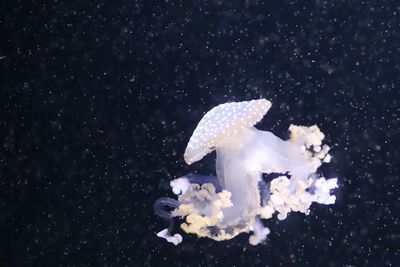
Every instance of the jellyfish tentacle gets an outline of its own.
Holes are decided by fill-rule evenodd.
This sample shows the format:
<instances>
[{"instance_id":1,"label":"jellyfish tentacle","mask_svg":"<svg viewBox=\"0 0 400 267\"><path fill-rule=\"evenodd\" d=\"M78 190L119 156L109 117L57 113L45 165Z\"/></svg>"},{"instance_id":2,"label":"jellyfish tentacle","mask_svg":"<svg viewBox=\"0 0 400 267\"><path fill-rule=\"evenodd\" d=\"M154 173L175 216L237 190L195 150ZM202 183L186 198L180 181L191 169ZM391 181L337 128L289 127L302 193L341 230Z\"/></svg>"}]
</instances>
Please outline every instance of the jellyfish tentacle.
<instances>
[{"instance_id":1,"label":"jellyfish tentacle","mask_svg":"<svg viewBox=\"0 0 400 267\"><path fill-rule=\"evenodd\" d=\"M262 179L261 178L258 185L260 194L261 206L263 206L267 205L269 198L270 193L269 190L267 183Z\"/></svg>"},{"instance_id":2,"label":"jellyfish tentacle","mask_svg":"<svg viewBox=\"0 0 400 267\"><path fill-rule=\"evenodd\" d=\"M162 197L162 198L157 199L155 203L154 204L154 210L155 214L162 218L163 218L168 221L169 225L168 228L165 229L157 233L157 236L165 239L169 242L175 244L173 245L177 245L182 242L182 237L180 234L176 234L172 235L172 231L174 226L174 221L173 217L175 217L166 209L168 208L175 209L179 207L179 201L176 200L171 198L166 197Z\"/></svg>"},{"instance_id":3,"label":"jellyfish tentacle","mask_svg":"<svg viewBox=\"0 0 400 267\"><path fill-rule=\"evenodd\" d=\"M154 204L154 210L155 214L162 218L166 219L169 222L168 233L171 233L173 229L174 223L173 217L171 213L170 212L166 210L166 208L170 208L175 209L179 207L179 201L168 197L163 197L158 199L157 199L155 203Z\"/></svg>"}]
</instances>

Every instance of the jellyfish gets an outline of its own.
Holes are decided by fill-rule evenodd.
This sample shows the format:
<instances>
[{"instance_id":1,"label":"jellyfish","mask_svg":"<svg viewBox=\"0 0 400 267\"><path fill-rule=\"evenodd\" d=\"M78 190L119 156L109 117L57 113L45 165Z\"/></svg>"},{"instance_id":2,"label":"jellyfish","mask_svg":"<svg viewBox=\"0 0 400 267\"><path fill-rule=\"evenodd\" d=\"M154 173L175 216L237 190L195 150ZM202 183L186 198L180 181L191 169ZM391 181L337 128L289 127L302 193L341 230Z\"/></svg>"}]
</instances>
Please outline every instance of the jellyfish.
<instances>
[{"instance_id":1,"label":"jellyfish","mask_svg":"<svg viewBox=\"0 0 400 267\"><path fill-rule=\"evenodd\" d=\"M199 237L207 237L218 241L231 239L242 233L251 233L248 242L252 245L263 243L270 231L261 220L270 219L276 213L278 220L285 220L289 212L299 212L309 215L311 203L330 204L335 203L335 196L331 194L331 190L337 187L337 178L327 179L316 172L322 163L330 163L329 146L322 143L324 135L316 125L310 126L289 125L290 139L283 140L270 132L259 130L254 126L265 116L272 105L266 98L248 101L225 103L215 107L205 114L196 127L187 145L184 155L185 162L189 165L200 160L209 153L216 151L216 176L207 176L195 174L189 174L171 181L170 184L176 199L164 197L156 201L154 207L156 214L170 221L169 227L156 234L177 246L182 240L181 234L172 234L174 218L182 219L181 229L187 233L195 234Z\"/></svg>"}]
</instances>

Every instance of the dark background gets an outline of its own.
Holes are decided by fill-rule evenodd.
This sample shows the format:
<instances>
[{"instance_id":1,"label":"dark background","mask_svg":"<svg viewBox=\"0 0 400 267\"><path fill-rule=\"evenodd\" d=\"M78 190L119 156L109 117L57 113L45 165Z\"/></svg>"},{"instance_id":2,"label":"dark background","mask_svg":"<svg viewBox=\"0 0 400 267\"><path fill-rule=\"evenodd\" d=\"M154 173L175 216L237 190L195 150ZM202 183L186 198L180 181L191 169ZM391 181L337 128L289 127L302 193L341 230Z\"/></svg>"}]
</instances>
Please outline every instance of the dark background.
<instances>
[{"instance_id":1,"label":"dark background","mask_svg":"<svg viewBox=\"0 0 400 267\"><path fill-rule=\"evenodd\" d=\"M259 1L255 0L207 1L35 1L1 1L0 8L0 266L189 266L400 266L399 240L400 236L399 167L400 5L398 1L322 1ZM285 221L269 220L265 223L272 231L266 244L255 247L248 245L248 235L242 235L230 241L218 242L185 234L183 243L176 247L155 236L166 224L153 214L152 205L159 196L172 196L168 181L190 172L213 174L214 154L191 166L185 166L182 155L189 137L202 115L212 107L223 102L248 100L262 97L272 100L273 107L258 128L286 137L289 124L319 125L332 149L333 161L321 169L327 177L339 177L340 188L336 190L337 202L334 206L314 205L309 216L293 213Z\"/></svg>"}]
</instances>

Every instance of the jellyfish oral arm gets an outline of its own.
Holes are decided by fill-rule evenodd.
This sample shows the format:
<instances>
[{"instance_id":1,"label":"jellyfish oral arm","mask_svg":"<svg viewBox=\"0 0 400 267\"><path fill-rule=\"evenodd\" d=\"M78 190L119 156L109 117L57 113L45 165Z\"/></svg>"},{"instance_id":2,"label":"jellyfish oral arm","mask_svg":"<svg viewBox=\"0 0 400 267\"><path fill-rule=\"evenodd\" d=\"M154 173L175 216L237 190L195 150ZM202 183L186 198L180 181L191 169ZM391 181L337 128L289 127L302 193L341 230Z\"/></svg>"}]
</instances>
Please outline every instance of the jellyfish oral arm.
<instances>
[{"instance_id":1,"label":"jellyfish oral arm","mask_svg":"<svg viewBox=\"0 0 400 267\"><path fill-rule=\"evenodd\" d=\"M260 209L262 209L261 216L265 218L270 218L274 212L278 213L277 217L280 221L286 219L288 213L294 211L303 213L307 215L310 213L310 206L314 203L329 205L334 203L336 198L330 194L330 190L337 188L337 179L333 178L327 180L323 177L316 179L311 178L307 180L302 180L298 182L294 192L291 188L290 180L287 177L283 176L272 180L271 182L270 189L271 193L270 198L267 204ZM310 193L310 189L314 184L314 189Z\"/></svg>"},{"instance_id":2,"label":"jellyfish oral arm","mask_svg":"<svg viewBox=\"0 0 400 267\"><path fill-rule=\"evenodd\" d=\"M265 241L267 237L267 236L270 232L269 228L265 227L264 226L259 218L256 218L256 219L253 225L250 229L253 233L254 234L249 237L249 243L254 246L259 244Z\"/></svg>"}]
</instances>

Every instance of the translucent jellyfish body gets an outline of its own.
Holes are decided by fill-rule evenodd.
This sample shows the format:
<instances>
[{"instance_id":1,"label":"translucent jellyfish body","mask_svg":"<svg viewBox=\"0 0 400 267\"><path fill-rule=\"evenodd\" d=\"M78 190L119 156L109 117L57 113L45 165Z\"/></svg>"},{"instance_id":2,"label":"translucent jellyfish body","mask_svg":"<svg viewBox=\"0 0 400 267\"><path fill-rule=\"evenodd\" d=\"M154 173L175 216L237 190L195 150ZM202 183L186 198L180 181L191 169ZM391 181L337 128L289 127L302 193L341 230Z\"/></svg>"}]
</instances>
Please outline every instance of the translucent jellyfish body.
<instances>
[{"instance_id":1,"label":"translucent jellyfish body","mask_svg":"<svg viewBox=\"0 0 400 267\"><path fill-rule=\"evenodd\" d=\"M173 234L173 218L178 217L184 220L180 227L186 232L196 234L200 237L208 237L215 240L225 240L230 239L243 232L253 232L249 239L250 244L257 245L265 240L270 231L262 224L261 219L269 219L276 213L279 220L284 220L289 212L295 211L307 214L312 203L331 204L335 203L335 197L329 192L337 186L337 178L327 179L315 173L319 166L330 161L329 146L321 144L325 136L316 125L310 127L290 125L289 129L291 136L289 140L284 141L270 132L256 129L254 125L262 119L272 105L267 99L222 104L208 111L198 125L188 143L184 156L186 163L191 164L201 159L207 154L216 150L216 177L191 174L171 181L172 190L178 199L162 198L156 201L154 207L157 214L171 222L169 228L162 230L157 235L176 245L182 241L182 235ZM263 181L263 174L275 174L275 178L270 181Z\"/></svg>"}]
</instances>

